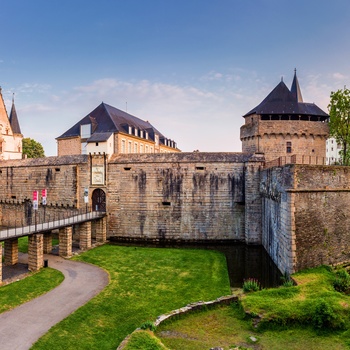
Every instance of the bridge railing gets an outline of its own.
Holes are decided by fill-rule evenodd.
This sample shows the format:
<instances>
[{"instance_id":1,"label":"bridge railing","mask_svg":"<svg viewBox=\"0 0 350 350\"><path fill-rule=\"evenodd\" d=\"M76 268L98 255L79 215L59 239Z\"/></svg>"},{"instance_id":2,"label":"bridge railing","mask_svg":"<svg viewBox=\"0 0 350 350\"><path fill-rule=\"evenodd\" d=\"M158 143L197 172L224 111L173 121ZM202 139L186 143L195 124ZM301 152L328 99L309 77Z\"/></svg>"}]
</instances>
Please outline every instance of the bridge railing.
<instances>
[{"instance_id":1,"label":"bridge railing","mask_svg":"<svg viewBox=\"0 0 350 350\"><path fill-rule=\"evenodd\" d=\"M12 238L28 235L34 233L43 232L88 221L100 218L106 215L105 211L93 211L89 208L76 209L52 214L40 213L34 213L33 217L28 217L17 224L17 220L14 226L8 226L0 231L0 241Z\"/></svg>"}]
</instances>

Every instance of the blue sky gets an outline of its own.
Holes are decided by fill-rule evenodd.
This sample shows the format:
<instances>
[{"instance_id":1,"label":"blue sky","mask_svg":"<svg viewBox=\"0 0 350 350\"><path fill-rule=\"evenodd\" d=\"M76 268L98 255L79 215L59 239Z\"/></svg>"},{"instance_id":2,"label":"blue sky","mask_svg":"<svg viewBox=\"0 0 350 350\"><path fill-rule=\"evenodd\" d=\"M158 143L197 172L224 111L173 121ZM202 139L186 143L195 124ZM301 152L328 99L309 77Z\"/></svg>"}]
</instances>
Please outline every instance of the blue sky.
<instances>
[{"instance_id":1,"label":"blue sky","mask_svg":"<svg viewBox=\"0 0 350 350\"><path fill-rule=\"evenodd\" d=\"M211 151L240 152L239 128L244 122L243 115L258 104L279 82L282 77L289 88L296 67L304 101L313 102L326 111L331 91L337 90L349 85L350 68L350 1L346 0L154 0L101 0L97 1L77 0L12 0L1 3L0 20L1 25L0 80L4 99L9 113L13 93L23 135L42 142L47 156L56 155L56 138L96 107L102 101L150 122L167 137L175 140L183 151Z\"/></svg>"}]
</instances>

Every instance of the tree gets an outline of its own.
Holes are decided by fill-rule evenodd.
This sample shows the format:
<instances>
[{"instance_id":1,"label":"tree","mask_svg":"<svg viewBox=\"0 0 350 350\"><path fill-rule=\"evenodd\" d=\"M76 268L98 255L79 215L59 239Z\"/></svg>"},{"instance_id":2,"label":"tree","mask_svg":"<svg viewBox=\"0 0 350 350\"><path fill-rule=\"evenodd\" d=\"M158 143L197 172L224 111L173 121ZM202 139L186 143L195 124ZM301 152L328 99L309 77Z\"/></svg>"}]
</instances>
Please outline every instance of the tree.
<instances>
[{"instance_id":1,"label":"tree","mask_svg":"<svg viewBox=\"0 0 350 350\"><path fill-rule=\"evenodd\" d=\"M342 91L341 89L335 92L331 92L330 100L330 104L328 106L330 118L329 127L330 125L330 135L336 139L337 144L341 145L341 149L340 154L342 158L342 165L350 165L350 90L345 87Z\"/></svg>"},{"instance_id":2,"label":"tree","mask_svg":"<svg viewBox=\"0 0 350 350\"><path fill-rule=\"evenodd\" d=\"M43 146L38 142L30 138L23 138L22 143L22 154L27 156L29 158L38 158L45 157Z\"/></svg>"}]
</instances>

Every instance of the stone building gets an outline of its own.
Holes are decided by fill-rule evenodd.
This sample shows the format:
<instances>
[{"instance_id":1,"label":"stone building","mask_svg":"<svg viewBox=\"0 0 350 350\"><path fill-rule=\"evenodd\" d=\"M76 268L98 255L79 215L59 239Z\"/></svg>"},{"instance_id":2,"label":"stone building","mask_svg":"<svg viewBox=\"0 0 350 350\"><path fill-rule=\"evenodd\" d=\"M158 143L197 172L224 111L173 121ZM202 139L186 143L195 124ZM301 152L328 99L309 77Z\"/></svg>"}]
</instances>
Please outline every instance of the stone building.
<instances>
[{"instance_id":1,"label":"stone building","mask_svg":"<svg viewBox=\"0 0 350 350\"><path fill-rule=\"evenodd\" d=\"M282 80L265 99L257 106L244 115L245 120L245 124L241 127L240 136L242 143L242 151L245 153L263 153L267 162L272 161L281 157L300 156L309 157L316 157L324 159L321 163L325 163L326 151L326 140L329 134L329 124L328 126L329 115L323 111L313 103L305 103L303 100L297 76L295 71L294 77L290 91Z\"/></svg>"},{"instance_id":2,"label":"stone building","mask_svg":"<svg viewBox=\"0 0 350 350\"><path fill-rule=\"evenodd\" d=\"M8 116L5 104L3 98L2 91L0 87L0 160L15 159L22 159L22 142L23 136L21 132L16 110L13 98L12 102L12 106L9 118Z\"/></svg>"},{"instance_id":3,"label":"stone building","mask_svg":"<svg viewBox=\"0 0 350 350\"><path fill-rule=\"evenodd\" d=\"M58 156L69 155L103 153L109 157L113 154L150 153L166 153L181 152L177 147L176 142L166 137L147 121L142 120L136 117L107 104L102 103L72 127L56 139L58 144Z\"/></svg>"}]
</instances>

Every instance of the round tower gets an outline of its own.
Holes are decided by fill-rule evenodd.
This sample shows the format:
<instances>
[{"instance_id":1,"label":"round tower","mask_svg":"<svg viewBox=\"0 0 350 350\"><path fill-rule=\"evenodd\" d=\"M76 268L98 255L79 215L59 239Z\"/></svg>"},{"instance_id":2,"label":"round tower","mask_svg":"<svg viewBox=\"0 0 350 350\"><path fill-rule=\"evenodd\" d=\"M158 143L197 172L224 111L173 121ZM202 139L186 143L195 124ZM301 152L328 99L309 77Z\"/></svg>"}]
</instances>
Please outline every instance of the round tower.
<instances>
[{"instance_id":1,"label":"round tower","mask_svg":"<svg viewBox=\"0 0 350 350\"><path fill-rule=\"evenodd\" d=\"M305 103L303 100L295 69L293 82L290 91L282 80L260 104L244 115L245 123L240 130L240 138L242 142L242 151L245 153L264 153L266 161L271 161L280 157L301 156L309 156L322 158L326 158L326 140L329 135L329 115L323 111L313 103Z\"/></svg>"}]
</instances>

